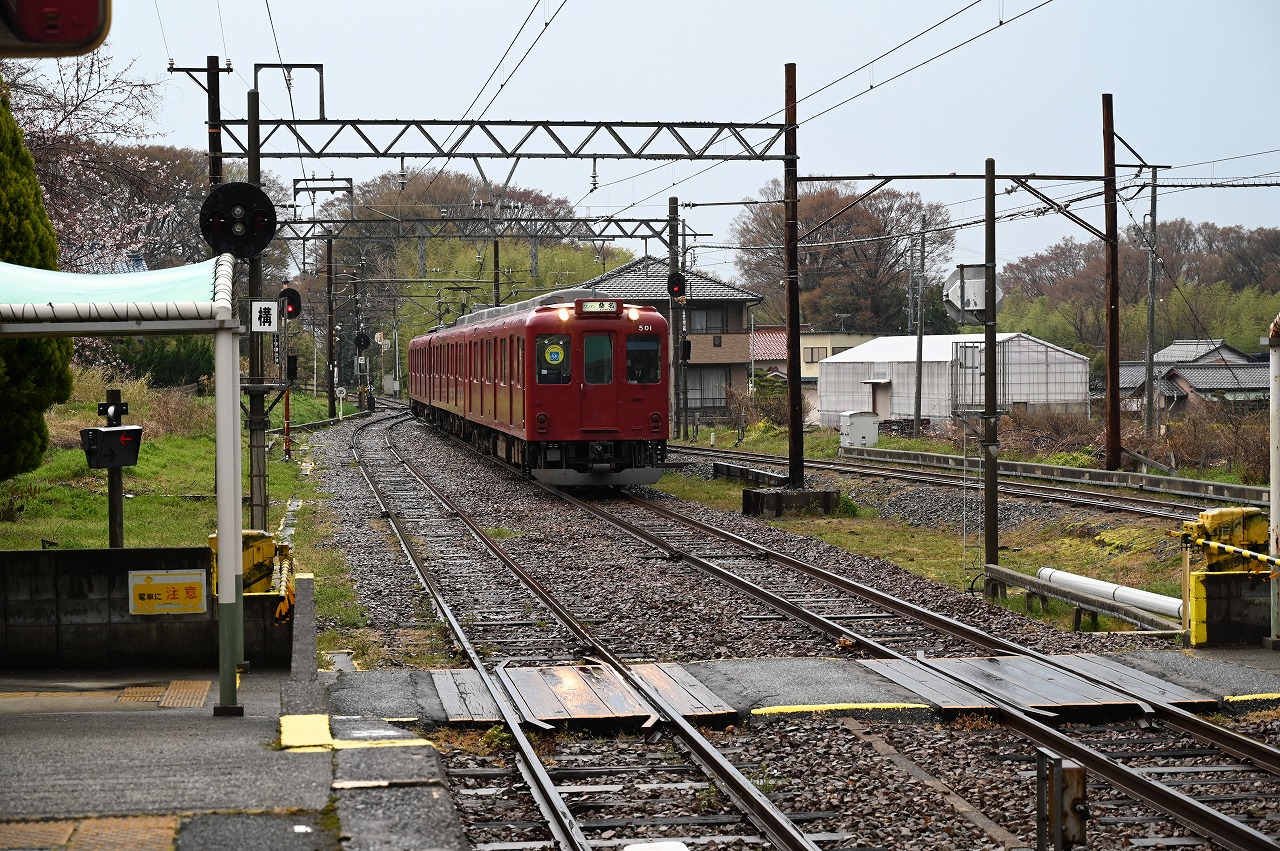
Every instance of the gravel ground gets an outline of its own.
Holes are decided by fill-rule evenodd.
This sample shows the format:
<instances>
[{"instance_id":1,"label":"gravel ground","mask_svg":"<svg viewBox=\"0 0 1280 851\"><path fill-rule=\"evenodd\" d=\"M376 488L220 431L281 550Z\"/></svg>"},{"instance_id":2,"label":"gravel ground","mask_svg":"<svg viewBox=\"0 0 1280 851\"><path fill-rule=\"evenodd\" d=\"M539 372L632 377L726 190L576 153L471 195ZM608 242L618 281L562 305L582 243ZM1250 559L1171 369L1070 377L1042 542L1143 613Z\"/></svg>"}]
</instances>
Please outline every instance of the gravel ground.
<instances>
[{"instance_id":1,"label":"gravel ground","mask_svg":"<svg viewBox=\"0 0 1280 851\"><path fill-rule=\"evenodd\" d=\"M991 849L1034 845L1034 778L1027 775L1031 746L1004 731L973 722L954 726L858 721L822 714L751 721L709 734L717 744L733 749L735 761L752 769L785 810L840 813L804 826L807 831L849 832L857 839L844 847L911 849ZM657 658L682 660L830 653L829 644L778 621L744 621L742 615L764 610L720 589L695 571L598 532L588 534L556 502L506 473L496 472L410 425L397 432L397 441L431 469L433 480L491 526L519 532L503 544L558 591L576 590L575 608L593 613L604 636L655 649ZM1066 633L986 602L980 595L958 593L880 559L846 553L815 540L786 533L754 519L682 503L685 513L740 531L768 545L1048 653L1168 649L1168 642L1135 634ZM338 522L325 544L343 550L360 600L369 608L372 626L389 634L421 615L422 591L390 543L386 521L352 463L348 446L351 423L311 436L317 476ZM857 500L907 524L953 527L961 502L948 491L876 484L859 491ZM1128 837L1163 836L1177 831L1167 824L1120 824L1092 833L1090 849L1127 848ZM467 796L467 808L486 797L502 805L481 820L529 814L518 777L497 784L493 794ZM1009 500L1001 505L1001 525L1051 519L1059 508ZM450 767L510 765L509 758L476 756L456 751L444 754ZM1280 735L1280 720L1261 713L1236 722L1261 737ZM689 813L708 806L693 790L687 803ZM983 817L967 817L961 800L981 811ZM679 835L676 828L648 833L649 838ZM1098 812L1118 807L1100 796ZM394 653L383 664L404 664Z\"/></svg>"}]
</instances>

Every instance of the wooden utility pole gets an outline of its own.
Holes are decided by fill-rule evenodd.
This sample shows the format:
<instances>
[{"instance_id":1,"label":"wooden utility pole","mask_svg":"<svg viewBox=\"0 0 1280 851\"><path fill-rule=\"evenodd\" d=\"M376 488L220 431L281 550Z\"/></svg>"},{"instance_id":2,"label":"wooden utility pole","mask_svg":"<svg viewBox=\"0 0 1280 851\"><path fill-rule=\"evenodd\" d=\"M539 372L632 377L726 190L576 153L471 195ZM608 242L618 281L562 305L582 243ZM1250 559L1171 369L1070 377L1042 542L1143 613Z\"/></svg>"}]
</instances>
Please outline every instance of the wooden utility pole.
<instances>
[{"instance_id":1,"label":"wooden utility pole","mask_svg":"<svg viewBox=\"0 0 1280 851\"><path fill-rule=\"evenodd\" d=\"M789 444L788 487L797 490L804 488L804 443L799 330L798 215L798 189L796 64L788 62L785 66L784 209L784 259L787 317L787 375L789 410Z\"/></svg>"},{"instance_id":2,"label":"wooden utility pole","mask_svg":"<svg viewBox=\"0 0 1280 851\"><path fill-rule=\"evenodd\" d=\"M1103 115L1105 238L1106 294L1106 331L1105 354L1106 365L1105 436L1105 465L1107 470L1118 470L1121 462L1120 419L1119 348L1119 285L1117 191L1114 120L1111 94L1102 94Z\"/></svg>"}]
</instances>

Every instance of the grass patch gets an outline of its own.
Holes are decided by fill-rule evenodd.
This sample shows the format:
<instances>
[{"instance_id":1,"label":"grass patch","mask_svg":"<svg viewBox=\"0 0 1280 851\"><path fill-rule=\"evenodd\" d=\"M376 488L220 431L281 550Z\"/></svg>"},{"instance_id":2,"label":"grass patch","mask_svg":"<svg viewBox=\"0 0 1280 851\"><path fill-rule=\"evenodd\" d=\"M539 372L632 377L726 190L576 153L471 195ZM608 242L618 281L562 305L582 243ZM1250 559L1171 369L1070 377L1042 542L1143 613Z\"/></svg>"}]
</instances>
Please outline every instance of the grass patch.
<instances>
[{"instance_id":1,"label":"grass patch","mask_svg":"<svg viewBox=\"0 0 1280 851\"><path fill-rule=\"evenodd\" d=\"M1029 523L1001 532L1000 565L1032 575L1039 567L1046 566L1175 597L1180 595L1181 558L1176 541L1167 535L1167 524L1153 519L1126 519L1122 524L1105 515L1065 530L1053 523ZM804 515L770 520L771 525L798 535L814 538L851 553L883 558L912 573L966 592L980 572L984 549L981 535L971 532L967 543L952 530L912 526L878 515L867 507L853 505L847 496L842 496L840 512L829 516ZM734 512L741 512L742 483L729 480L707 480L679 474L667 474L654 487L679 498ZM1051 600L1046 614L1036 616L1068 630L1072 628L1073 608L1066 604ZM1025 612L1025 600L1018 594L999 603L1009 608ZM1103 619L1102 629L1130 629L1124 623Z\"/></svg>"}]
</instances>

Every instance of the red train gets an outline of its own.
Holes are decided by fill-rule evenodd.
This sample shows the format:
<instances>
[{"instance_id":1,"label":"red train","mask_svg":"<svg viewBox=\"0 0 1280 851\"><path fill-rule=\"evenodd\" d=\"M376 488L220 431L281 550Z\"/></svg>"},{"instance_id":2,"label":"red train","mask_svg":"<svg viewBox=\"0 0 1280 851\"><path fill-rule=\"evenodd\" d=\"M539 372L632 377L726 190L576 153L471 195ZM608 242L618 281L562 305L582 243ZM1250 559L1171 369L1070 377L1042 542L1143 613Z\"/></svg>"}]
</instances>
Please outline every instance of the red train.
<instances>
[{"instance_id":1,"label":"red train","mask_svg":"<svg viewBox=\"0 0 1280 851\"><path fill-rule=\"evenodd\" d=\"M506 306L477 311L411 341L409 348L409 393L412 412L467 440L481 450L516 465L539 481L559 486L650 484L663 473L669 427L668 322L654 307L627 305L620 299L571 289Z\"/></svg>"}]
</instances>

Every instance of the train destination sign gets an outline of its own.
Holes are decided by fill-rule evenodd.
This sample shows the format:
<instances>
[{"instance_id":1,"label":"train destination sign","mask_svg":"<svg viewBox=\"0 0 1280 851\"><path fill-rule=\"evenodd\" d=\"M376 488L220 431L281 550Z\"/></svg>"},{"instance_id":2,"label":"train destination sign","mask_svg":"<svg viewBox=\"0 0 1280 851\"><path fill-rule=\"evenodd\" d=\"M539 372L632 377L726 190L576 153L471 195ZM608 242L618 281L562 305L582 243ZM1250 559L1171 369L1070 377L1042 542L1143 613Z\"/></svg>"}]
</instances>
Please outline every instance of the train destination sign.
<instances>
[{"instance_id":1,"label":"train destination sign","mask_svg":"<svg viewBox=\"0 0 1280 851\"><path fill-rule=\"evenodd\" d=\"M617 300L579 300L576 302L579 314L610 314L615 315L621 313L621 302Z\"/></svg>"},{"instance_id":2,"label":"train destination sign","mask_svg":"<svg viewBox=\"0 0 1280 851\"><path fill-rule=\"evenodd\" d=\"M129 613L135 615L184 614L197 614L206 612L206 574L202 571L179 571L158 570L154 571L129 571L128 578L130 604Z\"/></svg>"}]
</instances>

